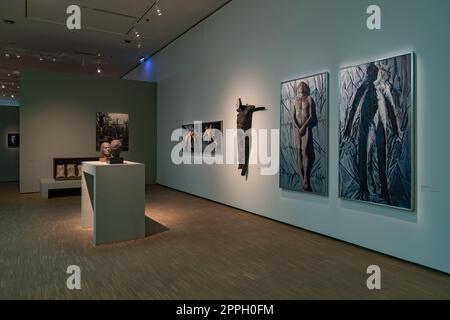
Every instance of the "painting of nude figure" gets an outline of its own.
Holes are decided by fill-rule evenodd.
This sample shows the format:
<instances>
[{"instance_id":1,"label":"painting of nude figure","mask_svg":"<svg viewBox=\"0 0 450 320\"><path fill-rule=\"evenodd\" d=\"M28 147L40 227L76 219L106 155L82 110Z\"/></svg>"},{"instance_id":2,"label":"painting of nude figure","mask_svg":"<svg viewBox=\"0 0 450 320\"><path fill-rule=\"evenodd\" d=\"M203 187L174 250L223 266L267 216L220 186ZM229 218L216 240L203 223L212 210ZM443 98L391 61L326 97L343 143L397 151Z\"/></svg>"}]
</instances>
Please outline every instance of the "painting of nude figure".
<instances>
[{"instance_id":1,"label":"painting of nude figure","mask_svg":"<svg viewBox=\"0 0 450 320\"><path fill-rule=\"evenodd\" d=\"M328 192L328 79L328 73L322 73L315 75L282 83L281 88L280 121L280 188L294 191L318 194L326 196Z\"/></svg>"},{"instance_id":2,"label":"painting of nude figure","mask_svg":"<svg viewBox=\"0 0 450 320\"><path fill-rule=\"evenodd\" d=\"M408 54L340 69L340 120L339 173L339 194L341 198L400 208L409 210L413 210L413 149L414 145L413 124L413 54Z\"/></svg>"}]
</instances>

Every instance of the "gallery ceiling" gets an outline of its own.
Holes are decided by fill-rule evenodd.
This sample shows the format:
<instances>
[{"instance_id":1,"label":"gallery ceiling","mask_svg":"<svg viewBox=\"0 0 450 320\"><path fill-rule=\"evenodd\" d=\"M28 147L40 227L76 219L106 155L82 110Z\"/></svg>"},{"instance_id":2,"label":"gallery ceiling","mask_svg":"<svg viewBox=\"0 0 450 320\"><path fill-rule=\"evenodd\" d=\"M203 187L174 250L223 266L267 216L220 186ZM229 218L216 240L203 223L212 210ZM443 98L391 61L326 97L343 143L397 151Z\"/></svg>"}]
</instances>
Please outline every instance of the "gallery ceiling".
<instances>
[{"instance_id":1,"label":"gallery ceiling","mask_svg":"<svg viewBox=\"0 0 450 320\"><path fill-rule=\"evenodd\" d=\"M24 69L39 69L119 78L138 64L141 57L149 57L165 46L199 22L229 2L229 0L126 0L0 0L0 99L17 99L20 95L20 71ZM66 25L67 15L67 6L76 4L81 8L81 30L69 30Z\"/></svg>"}]
</instances>

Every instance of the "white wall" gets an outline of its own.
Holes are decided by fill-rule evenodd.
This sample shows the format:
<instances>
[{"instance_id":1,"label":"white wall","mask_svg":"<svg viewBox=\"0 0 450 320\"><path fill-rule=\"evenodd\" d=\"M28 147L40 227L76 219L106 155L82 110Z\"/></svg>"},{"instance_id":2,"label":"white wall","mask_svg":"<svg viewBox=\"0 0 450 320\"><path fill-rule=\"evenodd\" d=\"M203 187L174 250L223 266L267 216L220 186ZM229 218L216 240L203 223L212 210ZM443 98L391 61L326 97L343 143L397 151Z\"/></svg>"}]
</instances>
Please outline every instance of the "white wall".
<instances>
[{"instance_id":1,"label":"white wall","mask_svg":"<svg viewBox=\"0 0 450 320\"><path fill-rule=\"evenodd\" d=\"M0 105L0 182L14 182L19 180L19 148L8 148L8 133L19 133L19 108L15 106L4 106Z\"/></svg>"},{"instance_id":2,"label":"white wall","mask_svg":"<svg viewBox=\"0 0 450 320\"><path fill-rule=\"evenodd\" d=\"M22 71L21 76L21 98L22 103L20 117L21 131L20 192L39 192L39 178L53 178L53 158L66 157L98 157L100 153L96 149L96 113L101 111L106 112L129 113L129 152L123 152L123 157L127 160L146 163L146 183L155 183L156 169L156 84L135 81L117 80L69 74L38 71Z\"/></svg>"},{"instance_id":3,"label":"white wall","mask_svg":"<svg viewBox=\"0 0 450 320\"><path fill-rule=\"evenodd\" d=\"M375 1L382 7L382 31L369 31L366 27L366 8L374 1L356 0L235 0L159 53L150 61L129 74L128 78L158 82L157 112L158 117L157 181L162 184L375 250L450 273L450 207L448 202L450 174L450 150L448 146L450 113L448 91L449 58L450 44L448 39L450 1L388 0ZM412 51L416 52L417 68L417 201L415 213L338 199L338 117L339 95L338 73L340 67ZM284 191L278 188L278 176L259 176L258 166L251 167L249 180L245 181L234 166L176 166L171 163L170 155L172 146L169 135L184 122L192 120L224 120L224 128L235 128L234 100L241 96L245 102L269 107L270 111L258 113L254 118L254 128L279 128L279 113L280 81L327 70L330 72L330 152L329 198Z\"/></svg>"}]
</instances>

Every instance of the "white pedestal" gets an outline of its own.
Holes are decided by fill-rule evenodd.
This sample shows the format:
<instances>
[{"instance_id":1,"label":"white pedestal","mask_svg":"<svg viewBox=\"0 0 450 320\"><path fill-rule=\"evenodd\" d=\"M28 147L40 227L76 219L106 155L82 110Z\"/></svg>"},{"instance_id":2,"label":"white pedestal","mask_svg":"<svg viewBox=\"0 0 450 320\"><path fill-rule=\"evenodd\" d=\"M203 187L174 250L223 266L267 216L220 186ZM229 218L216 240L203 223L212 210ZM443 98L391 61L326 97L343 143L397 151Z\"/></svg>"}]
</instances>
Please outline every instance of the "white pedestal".
<instances>
[{"instance_id":1,"label":"white pedestal","mask_svg":"<svg viewBox=\"0 0 450 320\"><path fill-rule=\"evenodd\" d=\"M141 238L145 237L145 165L126 161L122 164L111 165L97 161L82 163L82 180L81 223L83 228L88 228L93 227L93 241L95 245L107 243Z\"/></svg>"}]
</instances>

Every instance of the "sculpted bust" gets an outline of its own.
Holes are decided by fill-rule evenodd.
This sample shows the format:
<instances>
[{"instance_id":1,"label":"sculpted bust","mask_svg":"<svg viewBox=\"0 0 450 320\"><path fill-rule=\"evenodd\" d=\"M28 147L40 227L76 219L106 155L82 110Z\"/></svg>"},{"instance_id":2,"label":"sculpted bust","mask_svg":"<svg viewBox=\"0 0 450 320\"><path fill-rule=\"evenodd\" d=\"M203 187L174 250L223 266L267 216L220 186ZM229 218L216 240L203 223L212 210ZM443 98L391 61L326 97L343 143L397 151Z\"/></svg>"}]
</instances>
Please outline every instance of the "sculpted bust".
<instances>
[{"instance_id":1,"label":"sculpted bust","mask_svg":"<svg viewBox=\"0 0 450 320\"><path fill-rule=\"evenodd\" d=\"M112 164L119 164L123 163L123 158L120 157L120 154L122 150L122 143L121 141L116 139L117 140L113 140L110 145L110 150L111 156L109 159L109 163Z\"/></svg>"},{"instance_id":2,"label":"sculpted bust","mask_svg":"<svg viewBox=\"0 0 450 320\"><path fill-rule=\"evenodd\" d=\"M101 153L100 157L100 161L103 162L107 162L111 155L110 150L110 143L106 142L105 142L101 145L100 149L100 153Z\"/></svg>"},{"instance_id":3,"label":"sculpted bust","mask_svg":"<svg viewBox=\"0 0 450 320\"><path fill-rule=\"evenodd\" d=\"M119 140L113 140L110 145L110 147L111 157L118 158L120 157L120 154L122 150L122 142Z\"/></svg>"}]
</instances>

